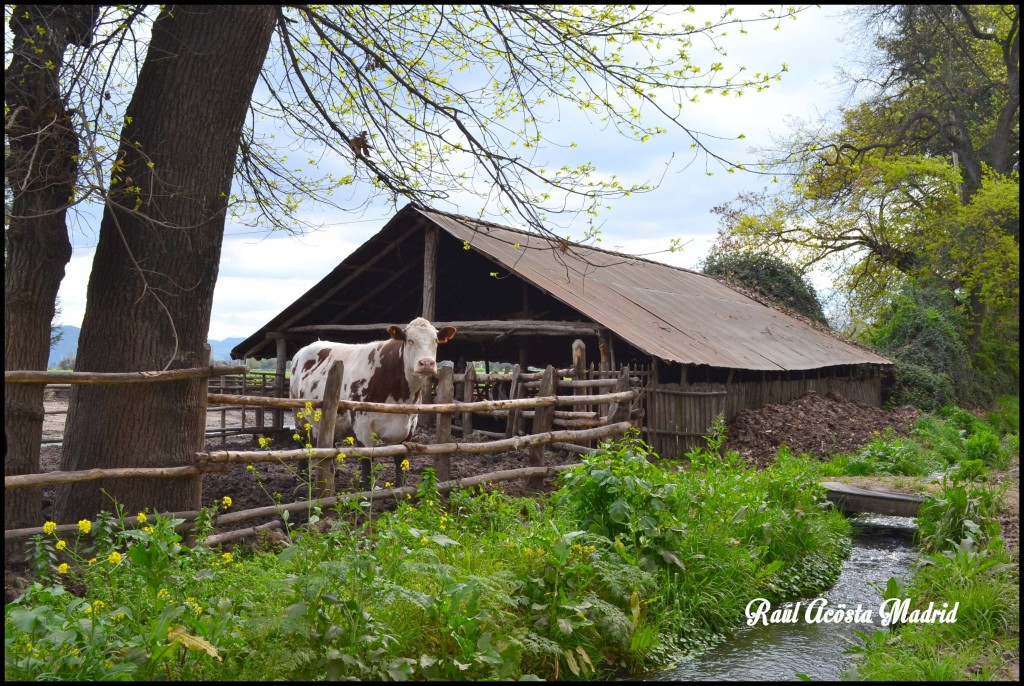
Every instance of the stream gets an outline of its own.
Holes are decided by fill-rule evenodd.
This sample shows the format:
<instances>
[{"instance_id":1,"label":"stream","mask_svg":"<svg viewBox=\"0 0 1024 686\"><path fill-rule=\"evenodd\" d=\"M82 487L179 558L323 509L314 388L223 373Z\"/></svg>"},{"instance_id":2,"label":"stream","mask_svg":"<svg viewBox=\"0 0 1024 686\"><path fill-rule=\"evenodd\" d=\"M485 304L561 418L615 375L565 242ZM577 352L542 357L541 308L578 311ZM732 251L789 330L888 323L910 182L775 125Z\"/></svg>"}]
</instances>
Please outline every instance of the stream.
<instances>
[{"instance_id":1,"label":"stream","mask_svg":"<svg viewBox=\"0 0 1024 686\"><path fill-rule=\"evenodd\" d=\"M797 674L805 674L813 680L839 680L847 669L853 656L843 653L852 644L861 645L854 631L869 632L881 627L879 613L882 595L871 583L884 585L890 577L905 575L912 566L916 553L913 542L914 524L910 518L863 514L850 519L854 526L853 548L834 586L816 598L826 599L830 610L843 605L848 609L856 609L858 605L871 613L871 624L862 616L862 623L807 623L805 619L812 598L801 599L796 622L759 624L741 627L722 643L705 653L682 662L673 668L648 675L645 681L765 681L798 680ZM771 609L793 607L793 603L785 603Z\"/></svg>"}]
</instances>

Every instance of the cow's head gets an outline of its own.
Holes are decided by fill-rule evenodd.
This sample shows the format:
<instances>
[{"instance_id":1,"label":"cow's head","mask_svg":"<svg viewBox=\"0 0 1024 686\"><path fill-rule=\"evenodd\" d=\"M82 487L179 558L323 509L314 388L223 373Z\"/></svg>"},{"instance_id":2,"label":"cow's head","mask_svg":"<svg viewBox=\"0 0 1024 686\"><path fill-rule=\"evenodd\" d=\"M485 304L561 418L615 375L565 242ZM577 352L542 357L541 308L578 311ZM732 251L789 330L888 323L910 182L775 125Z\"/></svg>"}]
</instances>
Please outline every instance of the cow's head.
<instances>
[{"instance_id":1,"label":"cow's head","mask_svg":"<svg viewBox=\"0 0 1024 686\"><path fill-rule=\"evenodd\" d=\"M446 326L438 331L430 322L423 318L416 318L406 326L404 330L394 325L390 326L387 330L392 339L404 341L404 356L407 372L423 377L430 376L436 372L436 353L438 343L445 343L452 339L456 332L456 327Z\"/></svg>"}]
</instances>

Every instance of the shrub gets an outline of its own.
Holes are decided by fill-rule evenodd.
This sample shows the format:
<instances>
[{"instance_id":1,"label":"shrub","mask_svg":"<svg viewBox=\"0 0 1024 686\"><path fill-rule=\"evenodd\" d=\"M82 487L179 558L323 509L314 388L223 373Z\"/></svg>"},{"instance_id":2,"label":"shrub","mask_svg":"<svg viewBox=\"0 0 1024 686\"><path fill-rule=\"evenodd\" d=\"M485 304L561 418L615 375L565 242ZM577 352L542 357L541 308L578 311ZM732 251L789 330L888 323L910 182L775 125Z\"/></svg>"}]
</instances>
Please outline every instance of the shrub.
<instances>
[{"instance_id":1,"label":"shrub","mask_svg":"<svg viewBox=\"0 0 1024 686\"><path fill-rule=\"evenodd\" d=\"M868 342L896 362L896 383L891 404L912 404L926 411L933 411L943 406L959 403L968 405L985 404L990 398L987 391L977 383L952 294L944 291L931 291L908 288L893 299L891 306L868 336Z\"/></svg>"},{"instance_id":2,"label":"shrub","mask_svg":"<svg viewBox=\"0 0 1024 686\"><path fill-rule=\"evenodd\" d=\"M720 277L757 292L782 305L790 308L812 320L828 326L821 304L814 288L797 267L771 255L759 253L711 252L704 263L703 273L711 276Z\"/></svg>"}]
</instances>

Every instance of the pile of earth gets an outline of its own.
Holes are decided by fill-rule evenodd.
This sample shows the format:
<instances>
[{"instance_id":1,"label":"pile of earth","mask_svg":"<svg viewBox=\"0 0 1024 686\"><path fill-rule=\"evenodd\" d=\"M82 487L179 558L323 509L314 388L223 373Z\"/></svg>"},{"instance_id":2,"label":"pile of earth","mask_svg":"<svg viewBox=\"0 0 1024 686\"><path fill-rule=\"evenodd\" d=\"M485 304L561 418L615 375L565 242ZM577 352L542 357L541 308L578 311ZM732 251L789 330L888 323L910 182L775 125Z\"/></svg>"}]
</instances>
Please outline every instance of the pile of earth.
<instances>
[{"instance_id":1,"label":"pile of earth","mask_svg":"<svg viewBox=\"0 0 1024 686\"><path fill-rule=\"evenodd\" d=\"M738 452L750 463L762 469L774 462L776 452L781 445L787 445L795 454L808 453L820 459L825 459L833 455L855 452L887 429L892 429L896 435L908 435L922 412L910 406L888 410L863 404L832 393L822 396L813 391L809 391L789 403L764 406L756 410L744 410L738 413L729 424L726 448Z\"/></svg>"}]
</instances>

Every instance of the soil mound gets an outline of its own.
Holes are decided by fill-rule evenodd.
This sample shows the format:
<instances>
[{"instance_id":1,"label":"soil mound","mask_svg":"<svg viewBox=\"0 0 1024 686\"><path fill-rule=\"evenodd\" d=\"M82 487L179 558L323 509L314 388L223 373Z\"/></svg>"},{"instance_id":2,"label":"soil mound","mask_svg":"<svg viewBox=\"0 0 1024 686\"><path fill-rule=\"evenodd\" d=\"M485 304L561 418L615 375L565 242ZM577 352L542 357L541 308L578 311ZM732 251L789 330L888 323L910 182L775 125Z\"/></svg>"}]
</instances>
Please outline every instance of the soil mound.
<instances>
[{"instance_id":1,"label":"soil mound","mask_svg":"<svg viewBox=\"0 0 1024 686\"><path fill-rule=\"evenodd\" d=\"M921 414L915 407L907 406L890 411L860 403L832 393L822 396L813 391L808 392L789 403L765 406L759 409L741 411L730 423L726 448L738 452L750 463L762 469L774 462L776 450L784 444L796 453L808 453L820 459L836 454L853 452L870 442L876 435L891 427L898 435L907 435Z\"/></svg>"}]
</instances>

